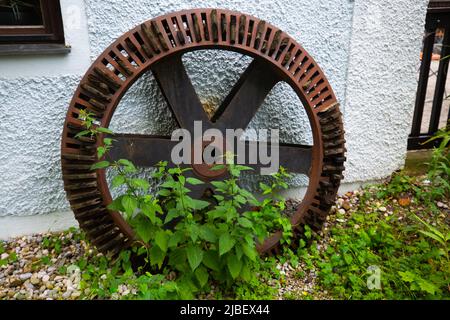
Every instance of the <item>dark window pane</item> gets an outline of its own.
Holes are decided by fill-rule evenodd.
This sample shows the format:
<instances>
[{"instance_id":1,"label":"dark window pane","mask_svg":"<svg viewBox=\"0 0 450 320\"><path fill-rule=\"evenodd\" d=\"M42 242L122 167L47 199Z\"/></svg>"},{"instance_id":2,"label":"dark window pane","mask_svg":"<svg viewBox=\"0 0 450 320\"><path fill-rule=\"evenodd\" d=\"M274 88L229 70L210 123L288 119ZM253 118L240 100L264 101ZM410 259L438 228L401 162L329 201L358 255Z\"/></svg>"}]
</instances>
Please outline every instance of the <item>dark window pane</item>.
<instances>
[{"instance_id":1,"label":"dark window pane","mask_svg":"<svg viewBox=\"0 0 450 320\"><path fill-rule=\"evenodd\" d=\"M43 21L42 16L40 0L0 0L0 25L7 26L32 26L43 25Z\"/></svg>"}]
</instances>

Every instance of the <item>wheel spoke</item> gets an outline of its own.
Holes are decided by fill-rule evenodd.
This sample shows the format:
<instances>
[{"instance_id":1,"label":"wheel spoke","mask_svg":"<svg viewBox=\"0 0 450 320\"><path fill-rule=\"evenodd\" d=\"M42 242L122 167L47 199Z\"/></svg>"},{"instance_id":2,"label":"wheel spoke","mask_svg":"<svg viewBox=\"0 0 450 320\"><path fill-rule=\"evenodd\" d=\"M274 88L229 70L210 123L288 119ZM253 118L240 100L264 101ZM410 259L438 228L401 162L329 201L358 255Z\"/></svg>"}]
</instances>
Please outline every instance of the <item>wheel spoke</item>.
<instances>
[{"instance_id":1,"label":"wheel spoke","mask_svg":"<svg viewBox=\"0 0 450 320\"><path fill-rule=\"evenodd\" d=\"M309 175L312 162L312 146L299 145L280 143L279 148L279 165L285 168L288 172ZM271 163L264 164L258 152L259 151L257 142L250 141L246 141L246 153L245 161L240 161L237 158L237 163L243 165L248 166L254 169L255 173L259 173L261 168L266 168L270 167ZM249 155L253 153L257 160L256 164L250 162ZM268 142L267 150L271 150L271 144ZM237 146L235 148L234 154L238 154ZM274 171L278 171L277 167Z\"/></svg>"},{"instance_id":2,"label":"wheel spoke","mask_svg":"<svg viewBox=\"0 0 450 320\"><path fill-rule=\"evenodd\" d=\"M153 167L161 161L168 161L171 165L171 149L179 142L175 141L171 141L170 137L144 135L124 134L117 134L113 136L114 141L112 149L108 152L108 159L114 161L121 159L125 159L129 160L139 167Z\"/></svg>"},{"instance_id":3,"label":"wheel spoke","mask_svg":"<svg viewBox=\"0 0 450 320\"><path fill-rule=\"evenodd\" d=\"M194 121L202 121L204 127L209 126L210 122L203 108L198 96L186 71L180 55L176 55L165 59L152 66L152 71L157 82L174 116L180 127L188 130L193 134Z\"/></svg>"},{"instance_id":4,"label":"wheel spoke","mask_svg":"<svg viewBox=\"0 0 450 320\"><path fill-rule=\"evenodd\" d=\"M244 72L229 94L218 109L211 121L217 122L217 126L221 129L245 129L248 125L265 99L272 89L280 80L276 73L272 69L261 62L255 59Z\"/></svg>"}]
</instances>

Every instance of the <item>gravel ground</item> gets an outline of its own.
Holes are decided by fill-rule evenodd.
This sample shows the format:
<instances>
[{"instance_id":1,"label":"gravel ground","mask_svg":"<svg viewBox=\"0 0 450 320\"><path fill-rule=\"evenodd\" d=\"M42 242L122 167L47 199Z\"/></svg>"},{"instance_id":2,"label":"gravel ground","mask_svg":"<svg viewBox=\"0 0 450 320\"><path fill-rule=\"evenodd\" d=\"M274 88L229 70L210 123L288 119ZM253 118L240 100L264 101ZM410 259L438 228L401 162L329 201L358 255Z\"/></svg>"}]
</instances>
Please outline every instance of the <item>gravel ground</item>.
<instances>
[{"instance_id":1,"label":"gravel ground","mask_svg":"<svg viewBox=\"0 0 450 320\"><path fill-rule=\"evenodd\" d=\"M80 272L74 265L84 254L93 254L94 250L83 240L77 239L72 232L61 234L42 234L18 238L0 244L5 252L0 257L3 262L0 268L0 299L72 299L77 299L82 294L79 290ZM55 241L55 248L48 250L45 245L49 238Z\"/></svg>"},{"instance_id":2,"label":"gravel ground","mask_svg":"<svg viewBox=\"0 0 450 320\"><path fill-rule=\"evenodd\" d=\"M6 242L0 242L0 299L33 299L42 300L65 299L78 299L82 294L79 283L81 278L80 270L75 265L81 258L91 257L101 255L85 241L78 231L74 230L63 233L55 234L41 234L13 239ZM299 299L303 298L324 299L333 299L326 291L322 291L319 285L316 272L307 270L305 264L300 261L297 267L293 267L287 263L277 265L282 276L281 280L271 280L275 281L282 281L278 296L279 299ZM344 223L353 210L358 207L360 191L348 193L337 199L336 203L327 219L323 229L319 234L318 250L325 250L330 238L329 232L333 225ZM393 214L389 205L383 206L376 199L371 199L366 205L368 211L375 210L385 215ZM450 203L438 202L437 206L442 210L442 217L450 221ZM125 286L119 286L119 292L113 295L112 298L119 298L130 293L130 289ZM288 210L295 210L299 203L291 200L287 204ZM420 205L415 205L415 209L421 210ZM398 219L405 219L400 212ZM389 201L396 202L396 198ZM409 209L405 209L405 216Z\"/></svg>"}]
</instances>

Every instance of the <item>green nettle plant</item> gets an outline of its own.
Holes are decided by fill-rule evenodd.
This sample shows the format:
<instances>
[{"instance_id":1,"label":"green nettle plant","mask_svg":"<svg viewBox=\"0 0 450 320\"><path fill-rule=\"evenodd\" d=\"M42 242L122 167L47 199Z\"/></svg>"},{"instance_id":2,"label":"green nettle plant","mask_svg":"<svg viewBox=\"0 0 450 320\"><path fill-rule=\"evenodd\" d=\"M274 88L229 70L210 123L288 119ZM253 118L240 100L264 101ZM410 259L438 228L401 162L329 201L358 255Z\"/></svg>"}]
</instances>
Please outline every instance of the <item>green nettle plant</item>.
<instances>
[{"instance_id":1,"label":"green nettle plant","mask_svg":"<svg viewBox=\"0 0 450 320\"><path fill-rule=\"evenodd\" d=\"M251 170L251 168L227 162L229 178L223 181L213 181L213 201L204 201L190 197L190 187L204 183L193 177L188 177L189 169L177 167L168 167L168 162L160 162L152 176L159 187L152 189L148 180L136 177L139 170L129 160L123 159L113 162L102 160L112 146L113 139L104 137L102 145L97 151L99 162L92 166L93 170L110 168L114 173L111 187L126 190L110 204L109 209L121 212L127 221L137 234L138 244L134 249L136 254L144 258L145 264L141 269L148 267L159 272L176 274L176 290L181 298L191 298L193 293L206 289L210 283L217 283L230 289L236 282L247 283L255 282L260 265L260 258L256 246L277 230L282 230L284 242L289 242L292 235L290 220L282 215L285 205L284 199L279 195L279 191L288 187L285 180L291 176L282 168L273 177L272 185L260 184L265 199L259 200L238 183L241 172ZM80 116L86 129L77 136L99 136L103 133L114 135L110 130L96 126L92 114L81 110ZM224 166L218 165L214 169L221 170Z\"/></svg>"},{"instance_id":2,"label":"green nettle plant","mask_svg":"<svg viewBox=\"0 0 450 320\"><path fill-rule=\"evenodd\" d=\"M448 147L450 142L450 121L445 128L440 130L439 130L437 134L426 143L437 140L441 140L439 146L433 150L432 158L429 167L429 171L428 176L435 186L434 190L434 194L435 198L441 198L446 196L450 196L450 148Z\"/></svg>"}]
</instances>

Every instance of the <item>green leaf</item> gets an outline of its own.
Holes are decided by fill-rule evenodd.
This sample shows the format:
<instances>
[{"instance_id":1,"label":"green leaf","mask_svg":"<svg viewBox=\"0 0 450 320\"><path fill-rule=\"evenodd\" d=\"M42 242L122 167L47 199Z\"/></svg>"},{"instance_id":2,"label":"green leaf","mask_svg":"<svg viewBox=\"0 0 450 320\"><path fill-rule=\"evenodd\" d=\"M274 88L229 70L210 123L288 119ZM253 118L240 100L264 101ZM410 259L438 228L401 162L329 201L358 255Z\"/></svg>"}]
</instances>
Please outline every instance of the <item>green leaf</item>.
<instances>
[{"instance_id":1,"label":"green leaf","mask_svg":"<svg viewBox=\"0 0 450 320\"><path fill-rule=\"evenodd\" d=\"M246 243L242 243L241 245L244 253L250 260L255 261L256 261L258 254L255 248L256 247L252 247Z\"/></svg>"},{"instance_id":2,"label":"green leaf","mask_svg":"<svg viewBox=\"0 0 450 320\"><path fill-rule=\"evenodd\" d=\"M229 187L228 186L225 182L219 181L211 181L211 184L217 189L221 190L225 190Z\"/></svg>"},{"instance_id":3,"label":"green leaf","mask_svg":"<svg viewBox=\"0 0 450 320\"><path fill-rule=\"evenodd\" d=\"M201 226L199 234L200 238L209 242L214 243L217 241L217 236L215 230L213 226L206 225L202 225L204 226Z\"/></svg>"},{"instance_id":4,"label":"green leaf","mask_svg":"<svg viewBox=\"0 0 450 320\"><path fill-rule=\"evenodd\" d=\"M418 231L428 237L433 239L440 243L441 245L445 246L445 242L437 235L431 232L420 230Z\"/></svg>"},{"instance_id":5,"label":"green leaf","mask_svg":"<svg viewBox=\"0 0 450 320\"><path fill-rule=\"evenodd\" d=\"M413 273L409 271L404 271L406 272L399 271L398 273L401 277L403 281L407 282L411 282L415 281L416 277L417 276Z\"/></svg>"},{"instance_id":6,"label":"green leaf","mask_svg":"<svg viewBox=\"0 0 450 320\"><path fill-rule=\"evenodd\" d=\"M118 175L114 177L112 181L112 188L116 188L124 184L125 184L126 180L124 176L120 175Z\"/></svg>"},{"instance_id":7,"label":"green leaf","mask_svg":"<svg viewBox=\"0 0 450 320\"><path fill-rule=\"evenodd\" d=\"M163 196L161 197L166 197L170 196L171 192L169 190L165 189L162 189L158 191L158 195Z\"/></svg>"},{"instance_id":8,"label":"green leaf","mask_svg":"<svg viewBox=\"0 0 450 320\"><path fill-rule=\"evenodd\" d=\"M436 294L436 292L438 289L438 287L434 285L434 284L423 279L420 279L418 282L419 286L421 290L426 292L432 295Z\"/></svg>"},{"instance_id":9,"label":"green leaf","mask_svg":"<svg viewBox=\"0 0 450 320\"><path fill-rule=\"evenodd\" d=\"M122 197L119 197L115 199L114 198L113 202L108 205L107 208L114 211L118 211L123 212L124 210L122 203L121 204Z\"/></svg>"},{"instance_id":10,"label":"green leaf","mask_svg":"<svg viewBox=\"0 0 450 320\"><path fill-rule=\"evenodd\" d=\"M236 165L235 168L236 169L240 171L250 171L254 170L253 168L246 166L240 165Z\"/></svg>"},{"instance_id":11,"label":"green leaf","mask_svg":"<svg viewBox=\"0 0 450 320\"><path fill-rule=\"evenodd\" d=\"M238 222L242 227L247 228L252 228L253 226L252 222L246 218L244 217L240 217L239 219L238 217Z\"/></svg>"},{"instance_id":12,"label":"green leaf","mask_svg":"<svg viewBox=\"0 0 450 320\"><path fill-rule=\"evenodd\" d=\"M104 147L98 147L97 150L97 155L98 159L102 158L106 152L108 150Z\"/></svg>"},{"instance_id":13,"label":"green leaf","mask_svg":"<svg viewBox=\"0 0 450 320\"><path fill-rule=\"evenodd\" d=\"M208 279L209 275L207 271L204 267L201 266L197 268L195 272L195 275L200 285L200 287L204 287L208 281Z\"/></svg>"},{"instance_id":14,"label":"green leaf","mask_svg":"<svg viewBox=\"0 0 450 320\"><path fill-rule=\"evenodd\" d=\"M203 264L208 268L215 271L220 271L219 257L216 251L210 250L204 253Z\"/></svg>"},{"instance_id":15,"label":"green leaf","mask_svg":"<svg viewBox=\"0 0 450 320\"><path fill-rule=\"evenodd\" d=\"M89 130L86 130L82 131L75 135L75 138L77 138L88 135L89 134L91 134L91 131Z\"/></svg>"},{"instance_id":16,"label":"green leaf","mask_svg":"<svg viewBox=\"0 0 450 320\"><path fill-rule=\"evenodd\" d=\"M132 215L136 209L138 205L138 204L137 200L133 197L128 195L123 196L123 197L121 202L125 211L128 215Z\"/></svg>"},{"instance_id":17,"label":"green leaf","mask_svg":"<svg viewBox=\"0 0 450 320\"><path fill-rule=\"evenodd\" d=\"M212 171L217 171L225 169L227 167L224 165L216 165L211 168L209 169Z\"/></svg>"},{"instance_id":18,"label":"green leaf","mask_svg":"<svg viewBox=\"0 0 450 320\"><path fill-rule=\"evenodd\" d=\"M158 231L155 235L155 243L162 251L166 252L168 247L168 235L165 231L161 230L162 231Z\"/></svg>"},{"instance_id":19,"label":"green leaf","mask_svg":"<svg viewBox=\"0 0 450 320\"><path fill-rule=\"evenodd\" d=\"M112 144L113 139L109 138L104 138L103 141L104 145L109 146L113 145Z\"/></svg>"},{"instance_id":20,"label":"green leaf","mask_svg":"<svg viewBox=\"0 0 450 320\"><path fill-rule=\"evenodd\" d=\"M229 251L233 248L235 244L235 241L228 233L224 233L220 236L219 241L219 255L221 256Z\"/></svg>"},{"instance_id":21,"label":"green leaf","mask_svg":"<svg viewBox=\"0 0 450 320\"><path fill-rule=\"evenodd\" d=\"M164 182L161 186L162 188L175 189L179 186L178 185L177 182L173 181L168 181Z\"/></svg>"},{"instance_id":22,"label":"green leaf","mask_svg":"<svg viewBox=\"0 0 450 320\"><path fill-rule=\"evenodd\" d=\"M113 131L112 131L109 129L101 127L98 127L96 130L101 133L110 134L110 135L114 135Z\"/></svg>"},{"instance_id":23,"label":"green leaf","mask_svg":"<svg viewBox=\"0 0 450 320\"><path fill-rule=\"evenodd\" d=\"M187 178L186 181L188 183L192 185L199 185L204 184L204 182L198 179L190 177L191 178Z\"/></svg>"},{"instance_id":24,"label":"green leaf","mask_svg":"<svg viewBox=\"0 0 450 320\"><path fill-rule=\"evenodd\" d=\"M187 229L189 233L190 237L192 241L192 242L196 242L200 233L200 229L198 225L194 224L191 224L187 226Z\"/></svg>"},{"instance_id":25,"label":"green leaf","mask_svg":"<svg viewBox=\"0 0 450 320\"><path fill-rule=\"evenodd\" d=\"M136 231L138 235L142 240L143 242L148 243L150 240L152 235L151 228L145 223L139 223L136 228Z\"/></svg>"},{"instance_id":26,"label":"green leaf","mask_svg":"<svg viewBox=\"0 0 450 320\"><path fill-rule=\"evenodd\" d=\"M148 181L144 179L133 179L132 178L131 183L134 187L144 189L142 190L147 191L149 189L150 185Z\"/></svg>"},{"instance_id":27,"label":"green leaf","mask_svg":"<svg viewBox=\"0 0 450 320\"><path fill-rule=\"evenodd\" d=\"M102 162L98 162L93 165L92 165L90 169L93 170L102 169L106 168L110 166L110 162L106 161L100 161Z\"/></svg>"},{"instance_id":28,"label":"green leaf","mask_svg":"<svg viewBox=\"0 0 450 320\"><path fill-rule=\"evenodd\" d=\"M133 173L137 171L137 170L133 163L130 161L126 159L119 159L117 163L125 167L125 171L131 173Z\"/></svg>"},{"instance_id":29,"label":"green leaf","mask_svg":"<svg viewBox=\"0 0 450 320\"><path fill-rule=\"evenodd\" d=\"M155 246L153 246L150 250L150 260L152 265L158 265L159 268L161 268L165 258L165 252L162 251L159 247Z\"/></svg>"},{"instance_id":30,"label":"green leaf","mask_svg":"<svg viewBox=\"0 0 450 320\"><path fill-rule=\"evenodd\" d=\"M190 245L186 248L186 252L189 264L193 272L199 266L203 259L203 251L198 247L194 245Z\"/></svg>"},{"instance_id":31,"label":"green leaf","mask_svg":"<svg viewBox=\"0 0 450 320\"><path fill-rule=\"evenodd\" d=\"M243 264L240 274L241 277L244 281L249 282L252 278L252 273L250 269L247 264Z\"/></svg>"},{"instance_id":32,"label":"green leaf","mask_svg":"<svg viewBox=\"0 0 450 320\"><path fill-rule=\"evenodd\" d=\"M164 223L165 224L169 223L169 222L178 217L181 215L179 210L175 208L173 208L169 210L167 215L166 216Z\"/></svg>"},{"instance_id":33,"label":"green leaf","mask_svg":"<svg viewBox=\"0 0 450 320\"><path fill-rule=\"evenodd\" d=\"M147 203L143 203L142 205L141 203L141 208L142 212L145 216L149 218L152 223L156 223L156 213L155 209L152 205L152 204Z\"/></svg>"},{"instance_id":34,"label":"green leaf","mask_svg":"<svg viewBox=\"0 0 450 320\"><path fill-rule=\"evenodd\" d=\"M233 279L236 279L239 275L241 271L242 267L242 261L238 259L237 255L231 254L227 256L227 266Z\"/></svg>"},{"instance_id":35,"label":"green leaf","mask_svg":"<svg viewBox=\"0 0 450 320\"><path fill-rule=\"evenodd\" d=\"M192 199L189 201L192 208L192 209L197 210L201 210L209 206L210 204L210 202L199 200L194 199L190 198Z\"/></svg>"},{"instance_id":36,"label":"green leaf","mask_svg":"<svg viewBox=\"0 0 450 320\"><path fill-rule=\"evenodd\" d=\"M176 232L171 236L169 238L168 243L168 247L171 248L175 247L177 246L179 242L181 242L183 238L183 234L180 232Z\"/></svg>"}]
</instances>

